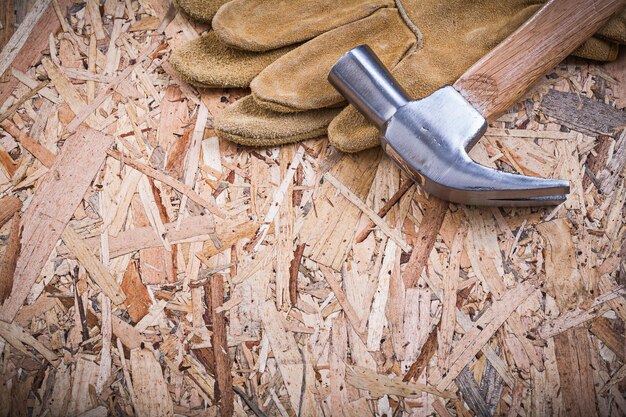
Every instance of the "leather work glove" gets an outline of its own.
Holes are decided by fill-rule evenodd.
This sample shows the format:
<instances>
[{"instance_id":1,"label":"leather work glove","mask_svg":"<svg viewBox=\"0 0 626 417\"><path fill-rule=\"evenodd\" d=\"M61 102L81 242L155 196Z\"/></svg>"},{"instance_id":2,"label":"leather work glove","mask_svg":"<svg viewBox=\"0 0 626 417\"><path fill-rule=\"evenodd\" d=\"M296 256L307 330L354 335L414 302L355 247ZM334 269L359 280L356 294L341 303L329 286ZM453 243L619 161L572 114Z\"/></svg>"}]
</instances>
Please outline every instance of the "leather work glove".
<instances>
[{"instance_id":1,"label":"leather work glove","mask_svg":"<svg viewBox=\"0 0 626 417\"><path fill-rule=\"evenodd\" d=\"M178 9L183 11L190 18L199 22L210 23L218 9L230 0L172 0Z\"/></svg>"},{"instance_id":2,"label":"leather work glove","mask_svg":"<svg viewBox=\"0 0 626 417\"><path fill-rule=\"evenodd\" d=\"M418 0L245 0L233 0L220 8L212 22L214 30L174 52L170 60L183 79L198 86L221 87L251 87L252 93L225 110L213 123L219 136L241 144L257 146L277 145L322 136L328 131L330 142L342 151L355 152L378 145L378 132L351 106L341 112L344 99L326 80L330 68L348 50L361 44L368 44L412 97L425 97L443 85L452 83L466 70L528 19L543 4L542 0L515 0L503 2L498 0ZM623 14L611 20L598 36L589 40L574 53L579 56L599 60L615 60L619 43L626 43L625 18ZM183 0L177 0L184 9Z\"/></svg>"}]
</instances>

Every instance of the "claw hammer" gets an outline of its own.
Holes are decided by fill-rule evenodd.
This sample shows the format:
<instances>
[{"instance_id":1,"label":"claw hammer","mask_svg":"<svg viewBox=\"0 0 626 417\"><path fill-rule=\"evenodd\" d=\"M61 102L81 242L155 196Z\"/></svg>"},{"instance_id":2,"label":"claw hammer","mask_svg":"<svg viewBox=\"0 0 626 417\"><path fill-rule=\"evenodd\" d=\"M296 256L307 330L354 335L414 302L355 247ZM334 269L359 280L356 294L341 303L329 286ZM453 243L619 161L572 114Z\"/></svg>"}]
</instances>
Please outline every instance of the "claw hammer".
<instances>
[{"instance_id":1,"label":"claw hammer","mask_svg":"<svg viewBox=\"0 0 626 417\"><path fill-rule=\"evenodd\" d=\"M490 121L494 120L520 99L532 85L596 32L610 17L626 5L626 0L550 0L516 31L470 68L451 86L444 86L426 98L415 100L411 99L367 45L361 45L347 52L332 68L328 78L330 83L380 130L381 145L390 157L430 194L452 202L473 205L510 206L537 206L558 204L564 201L569 191L569 181L539 178L508 173L485 167L473 161L467 153L483 135Z\"/></svg>"}]
</instances>

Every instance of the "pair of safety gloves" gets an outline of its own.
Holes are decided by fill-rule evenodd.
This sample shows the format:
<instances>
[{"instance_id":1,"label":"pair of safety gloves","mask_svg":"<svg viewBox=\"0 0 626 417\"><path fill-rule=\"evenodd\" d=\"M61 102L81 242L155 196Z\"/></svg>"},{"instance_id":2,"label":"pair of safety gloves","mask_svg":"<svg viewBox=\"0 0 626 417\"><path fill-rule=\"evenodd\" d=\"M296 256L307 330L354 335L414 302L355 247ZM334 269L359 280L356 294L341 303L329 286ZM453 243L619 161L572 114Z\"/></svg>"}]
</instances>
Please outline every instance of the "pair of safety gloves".
<instances>
[{"instance_id":1,"label":"pair of safety gloves","mask_svg":"<svg viewBox=\"0 0 626 417\"><path fill-rule=\"evenodd\" d=\"M184 80L199 87L250 88L252 93L224 110L213 122L218 136L243 145L274 146L328 135L330 142L341 151L355 152L379 145L377 130L330 85L326 79L331 68L348 49L368 43L411 97L425 97L444 85L453 83L466 70L532 16L545 2L538 0L200 0L175 0L179 9L193 19L211 24L213 30L173 51L170 62ZM610 61L616 58L619 44L626 44L626 12L614 16L593 38L589 38L573 55L598 61Z\"/></svg>"}]
</instances>

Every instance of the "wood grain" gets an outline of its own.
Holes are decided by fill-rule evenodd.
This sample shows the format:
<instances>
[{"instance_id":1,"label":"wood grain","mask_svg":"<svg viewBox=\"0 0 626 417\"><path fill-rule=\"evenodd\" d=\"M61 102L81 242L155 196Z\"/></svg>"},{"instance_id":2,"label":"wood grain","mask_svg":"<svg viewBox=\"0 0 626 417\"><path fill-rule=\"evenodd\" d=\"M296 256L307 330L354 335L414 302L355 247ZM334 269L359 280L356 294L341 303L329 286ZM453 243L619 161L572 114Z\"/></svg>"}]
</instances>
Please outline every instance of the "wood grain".
<instances>
[{"instance_id":1,"label":"wood grain","mask_svg":"<svg viewBox=\"0 0 626 417\"><path fill-rule=\"evenodd\" d=\"M613 351L620 361L624 362L626 358L626 341L624 336L613 329L609 320L604 317L599 317L593 321L590 328L590 332L604 343L607 347Z\"/></svg>"},{"instance_id":2,"label":"wood grain","mask_svg":"<svg viewBox=\"0 0 626 417\"><path fill-rule=\"evenodd\" d=\"M87 103L79 90L73 85L71 81L64 73L59 66L48 58L43 58L42 64L48 76L55 87L64 101L69 107L74 114L78 114L82 112L87 105ZM98 118L93 114L91 114L86 120L87 125L93 128L98 128Z\"/></svg>"},{"instance_id":3,"label":"wood grain","mask_svg":"<svg viewBox=\"0 0 626 417\"><path fill-rule=\"evenodd\" d=\"M470 409L474 411L478 417L489 417L493 415L489 410L486 400L481 392L480 388L469 368L467 366L458 376L455 381L463 396L463 400L467 402L470 407Z\"/></svg>"},{"instance_id":4,"label":"wood grain","mask_svg":"<svg viewBox=\"0 0 626 417\"><path fill-rule=\"evenodd\" d=\"M347 187L329 173L325 173L324 179L329 182L345 197L352 203L355 205L365 214L388 236L396 242L405 252L409 252L412 248L404 240L399 232L388 224L386 221L381 218L371 209Z\"/></svg>"},{"instance_id":5,"label":"wood grain","mask_svg":"<svg viewBox=\"0 0 626 417\"><path fill-rule=\"evenodd\" d=\"M17 165L13 159L7 151L0 144L0 167L9 177L13 177L17 169ZM0 120L2 117L0 115Z\"/></svg>"},{"instance_id":6,"label":"wood grain","mask_svg":"<svg viewBox=\"0 0 626 417\"><path fill-rule=\"evenodd\" d=\"M146 228L156 233L158 240L158 246L147 248L143 248L139 250L139 268L142 282L145 284L162 284L175 281L175 267L173 261L176 249L173 246L169 251L164 248L162 239L158 235L158 231L151 227L149 220L144 207L139 203L139 199L135 198L131 204L135 229ZM159 200L158 195L154 192L155 201Z\"/></svg>"},{"instance_id":7,"label":"wood grain","mask_svg":"<svg viewBox=\"0 0 626 417\"><path fill-rule=\"evenodd\" d=\"M40 0L33 5L25 19L21 24L18 29L11 37L0 53L0 75L4 74L4 73L20 53L30 36L34 28L37 24L48 8L51 0ZM8 7L10 5L5 3L4 7Z\"/></svg>"},{"instance_id":8,"label":"wood grain","mask_svg":"<svg viewBox=\"0 0 626 417\"><path fill-rule=\"evenodd\" d=\"M462 223L455 235L450 251L449 261L447 271L447 276L443 281L443 289L442 312L439 351L439 359L442 363L446 363L451 350L456 321L455 319L456 313L457 291L458 291L461 253L468 230L466 223Z\"/></svg>"},{"instance_id":9,"label":"wood grain","mask_svg":"<svg viewBox=\"0 0 626 417\"><path fill-rule=\"evenodd\" d=\"M567 219L557 219L552 221L537 225L537 231L546 240L545 259L545 288L548 294L555 298L559 308L564 311L576 308L580 303L585 290L582 276L578 268L573 240L569 234L569 227Z\"/></svg>"},{"instance_id":10,"label":"wood grain","mask_svg":"<svg viewBox=\"0 0 626 417\"><path fill-rule=\"evenodd\" d=\"M120 233L115 237L109 236L109 256L113 258L134 252L135 251L148 248L162 247L162 241L155 230L151 227L138 227L138 228L127 230ZM210 240L208 234L214 232L215 228L213 222L206 216L193 216L182 221L179 230L176 230L177 223L168 223L164 225L167 233L166 237L170 243L180 243L184 241L195 241ZM220 223L217 228L217 232L220 238L225 234L226 238L231 235L231 227L234 234L240 225L228 223ZM99 254L99 237L92 237L85 239L90 248L95 254ZM60 247L58 252L65 254L64 248Z\"/></svg>"},{"instance_id":11,"label":"wood grain","mask_svg":"<svg viewBox=\"0 0 626 417\"><path fill-rule=\"evenodd\" d=\"M413 397L421 395L424 392L436 396L448 399L456 398L452 392L439 390L427 385L414 383L403 381L399 378L390 378L386 375L381 375L369 369L356 366L349 366L346 371L346 381L357 388L370 391L374 397L380 397L386 394L391 395L396 395L402 397Z\"/></svg>"},{"instance_id":12,"label":"wood grain","mask_svg":"<svg viewBox=\"0 0 626 417\"><path fill-rule=\"evenodd\" d=\"M76 360L76 364L72 374L71 393L69 397L69 403L67 406L67 415L78 415L91 409L95 406L94 402L90 394L90 387L94 387L98 369L98 365L94 362L85 358L86 355L81 354Z\"/></svg>"},{"instance_id":13,"label":"wood grain","mask_svg":"<svg viewBox=\"0 0 626 417\"><path fill-rule=\"evenodd\" d=\"M304 244L298 244L294 252L293 257L290 262L289 269L289 298L291 305L297 305L297 291L298 293L297 282L299 269L305 247Z\"/></svg>"},{"instance_id":14,"label":"wood grain","mask_svg":"<svg viewBox=\"0 0 626 417\"><path fill-rule=\"evenodd\" d=\"M455 82L454 87L488 120L494 120L508 109L526 93L532 84L553 68L600 28L606 21L624 5L623 0L551 0L515 32L469 69Z\"/></svg>"},{"instance_id":15,"label":"wood grain","mask_svg":"<svg viewBox=\"0 0 626 417\"><path fill-rule=\"evenodd\" d=\"M490 309L477 320L472 328L465 333L461 340L453 350L450 356L450 368L443 378L436 384L437 388L442 390L447 389L450 384L476 354L480 349L494 334L516 308L524 301L528 298L534 288L526 282L508 291L503 299L493 303Z\"/></svg>"}]
</instances>

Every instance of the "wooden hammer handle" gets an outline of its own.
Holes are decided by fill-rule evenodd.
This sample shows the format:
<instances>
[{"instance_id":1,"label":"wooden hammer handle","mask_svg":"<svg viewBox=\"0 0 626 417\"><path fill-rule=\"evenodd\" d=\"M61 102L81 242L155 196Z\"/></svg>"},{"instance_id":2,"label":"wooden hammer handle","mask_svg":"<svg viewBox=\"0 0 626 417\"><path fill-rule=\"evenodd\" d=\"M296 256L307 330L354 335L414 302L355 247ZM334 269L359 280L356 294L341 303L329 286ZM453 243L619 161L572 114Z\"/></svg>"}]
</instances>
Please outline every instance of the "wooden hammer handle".
<instances>
[{"instance_id":1,"label":"wooden hammer handle","mask_svg":"<svg viewBox=\"0 0 626 417\"><path fill-rule=\"evenodd\" d=\"M519 100L536 81L552 69L599 29L608 19L625 5L626 0L551 0L537 12L534 16L467 71L455 82L454 87L488 120L494 120Z\"/></svg>"}]
</instances>

